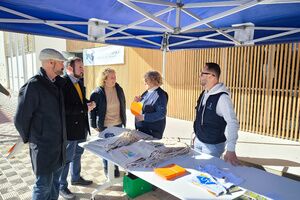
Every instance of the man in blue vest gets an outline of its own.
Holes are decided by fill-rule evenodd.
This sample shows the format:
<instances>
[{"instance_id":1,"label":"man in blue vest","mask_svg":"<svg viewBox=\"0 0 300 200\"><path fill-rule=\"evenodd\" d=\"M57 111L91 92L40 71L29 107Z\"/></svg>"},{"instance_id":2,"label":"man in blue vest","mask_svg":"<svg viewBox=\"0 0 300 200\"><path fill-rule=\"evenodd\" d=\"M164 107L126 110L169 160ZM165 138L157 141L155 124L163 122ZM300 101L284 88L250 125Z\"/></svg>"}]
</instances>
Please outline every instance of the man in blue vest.
<instances>
[{"instance_id":1,"label":"man in blue vest","mask_svg":"<svg viewBox=\"0 0 300 200\"><path fill-rule=\"evenodd\" d=\"M196 118L194 122L194 129L196 136L194 143L195 150L217 157L221 157L225 150L226 145L226 152L224 156L224 160L229 162L234 165L238 165L239 163L235 151L236 142L238 138L239 125L228 90L224 84L219 82L219 79L221 72L219 65L215 63L206 63L200 75L200 82L204 89L204 90L199 97L196 108Z\"/></svg>"}]
</instances>

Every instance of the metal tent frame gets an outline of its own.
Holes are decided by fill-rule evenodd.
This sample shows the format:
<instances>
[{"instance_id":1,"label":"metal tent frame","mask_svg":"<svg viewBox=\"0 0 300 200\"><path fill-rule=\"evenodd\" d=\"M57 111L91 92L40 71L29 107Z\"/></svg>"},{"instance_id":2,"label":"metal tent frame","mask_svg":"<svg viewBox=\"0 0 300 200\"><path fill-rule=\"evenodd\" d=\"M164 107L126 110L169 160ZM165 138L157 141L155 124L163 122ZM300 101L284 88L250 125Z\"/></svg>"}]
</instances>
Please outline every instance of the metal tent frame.
<instances>
[{"instance_id":1,"label":"metal tent frame","mask_svg":"<svg viewBox=\"0 0 300 200\"><path fill-rule=\"evenodd\" d=\"M260 42L266 42L272 39L294 34L300 32L300 27L275 27L253 26L245 24L241 24L229 27L216 27L211 23L250 8L260 5L291 4L299 4L300 0L237 0L193 3L183 4L181 0L177 0L176 3L160 0L117 0L123 5L145 17L126 25L120 24L114 24L103 22L99 20L90 19L89 21L62 21L41 19L0 5L0 11L15 15L22 19L4 18L0 18L0 23L27 24L43 24L85 38L90 41L95 42L102 42L109 43L112 41L119 41L133 39L141 41L156 47L156 48L167 51L184 44L192 43L196 41L204 41L227 45L231 46L236 45L249 45L256 44ZM96 35L92 33L84 33L71 28L67 28L66 25L90 26L92 24L100 29L106 29L110 31L102 35ZM241 41L232 35L237 31L244 31L246 30L254 32L259 31L264 31L264 35L254 39L252 38L246 41ZM209 17L203 18L195 13L190 9L211 8L220 8L230 8L225 11L220 12ZM176 11L176 27L160 19L159 16L172 12ZM136 3L164 7L160 11L153 13L148 12ZM183 26L181 23L181 18L183 14L188 15L197 21ZM150 32L153 34L143 34L135 35L128 33L128 30L133 30ZM140 25L150 20L159 26L153 27ZM204 36L192 36L196 33L202 33ZM151 40L151 38L160 38L160 42ZM207 28L197 28L203 25ZM218 36L224 36L220 39L216 38ZM177 39L171 42L172 38ZM266 34L269 30L270 34Z\"/></svg>"}]
</instances>

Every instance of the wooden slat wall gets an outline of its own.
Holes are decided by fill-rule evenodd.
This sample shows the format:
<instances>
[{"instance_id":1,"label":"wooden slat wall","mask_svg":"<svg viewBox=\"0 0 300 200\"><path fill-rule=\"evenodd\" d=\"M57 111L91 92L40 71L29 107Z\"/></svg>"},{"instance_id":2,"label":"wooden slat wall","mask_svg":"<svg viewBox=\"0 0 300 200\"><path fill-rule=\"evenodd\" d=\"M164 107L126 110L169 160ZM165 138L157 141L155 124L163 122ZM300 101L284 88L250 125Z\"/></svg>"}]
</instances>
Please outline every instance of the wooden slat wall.
<instances>
[{"instance_id":1,"label":"wooden slat wall","mask_svg":"<svg viewBox=\"0 0 300 200\"><path fill-rule=\"evenodd\" d=\"M166 58L166 75L164 81L164 89L169 93L168 116L186 120L193 120L195 115L195 107L197 99L202 89L199 83L199 74L206 62L215 62L220 64L222 72L221 77L221 81L225 83L231 92L231 96L240 124L240 130L266 135L298 141L300 140L300 51L300 43L293 43L289 44L285 44L258 46L208 49L168 52ZM144 91L143 78L143 74L149 70L155 70L162 71L162 51L133 48L125 48L125 64L110 66L117 71L117 77L118 81L125 91L128 107L134 96L140 94ZM88 94L98 85L101 72L105 66L96 66L94 67L86 67L85 77Z\"/></svg>"}]
</instances>

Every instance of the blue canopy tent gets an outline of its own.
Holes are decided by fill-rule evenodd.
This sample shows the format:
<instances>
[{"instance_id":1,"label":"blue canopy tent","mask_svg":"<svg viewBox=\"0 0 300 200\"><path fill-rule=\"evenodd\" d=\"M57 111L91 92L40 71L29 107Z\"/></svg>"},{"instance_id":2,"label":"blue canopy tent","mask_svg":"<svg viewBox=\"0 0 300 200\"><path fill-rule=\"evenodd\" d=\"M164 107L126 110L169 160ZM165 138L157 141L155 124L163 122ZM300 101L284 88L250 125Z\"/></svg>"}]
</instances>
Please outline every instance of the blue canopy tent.
<instances>
[{"instance_id":1,"label":"blue canopy tent","mask_svg":"<svg viewBox=\"0 0 300 200\"><path fill-rule=\"evenodd\" d=\"M274 43L296 42L300 41L300 0L0 0L0 30L71 39L127 46L155 49L160 49L164 52L171 50L205 48L238 46L239 45L269 44Z\"/></svg>"},{"instance_id":2,"label":"blue canopy tent","mask_svg":"<svg viewBox=\"0 0 300 200\"><path fill-rule=\"evenodd\" d=\"M300 41L300 0L91 0L87 1L83 0L1 0L0 5L0 30L34 34L71 39L84 40L120 45L156 49L171 50L197 48L226 47L237 45L244 45L278 43Z\"/></svg>"}]
</instances>

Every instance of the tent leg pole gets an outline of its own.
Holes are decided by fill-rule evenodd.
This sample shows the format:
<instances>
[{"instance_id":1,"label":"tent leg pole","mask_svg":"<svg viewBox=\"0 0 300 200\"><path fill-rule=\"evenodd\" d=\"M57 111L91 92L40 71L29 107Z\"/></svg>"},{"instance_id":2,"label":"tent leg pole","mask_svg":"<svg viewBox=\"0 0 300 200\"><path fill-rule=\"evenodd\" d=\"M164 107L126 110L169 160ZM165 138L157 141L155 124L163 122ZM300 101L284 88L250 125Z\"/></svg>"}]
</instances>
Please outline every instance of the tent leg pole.
<instances>
[{"instance_id":1,"label":"tent leg pole","mask_svg":"<svg viewBox=\"0 0 300 200\"><path fill-rule=\"evenodd\" d=\"M166 48L164 48L163 53L162 68L162 77L165 82L165 77L166 79L165 75L166 61ZM162 86L164 90L165 88L164 83Z\"/></svg>"}]
</instances>

